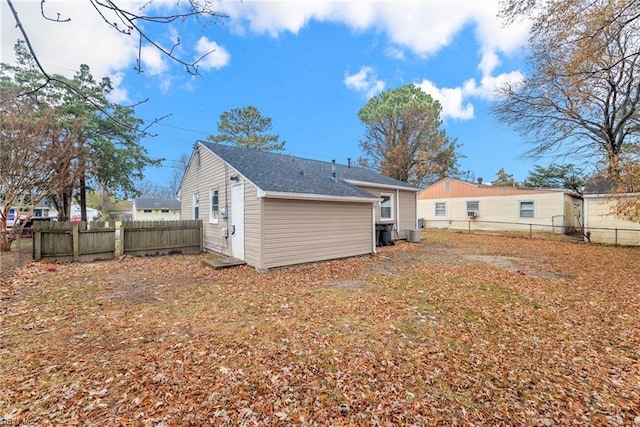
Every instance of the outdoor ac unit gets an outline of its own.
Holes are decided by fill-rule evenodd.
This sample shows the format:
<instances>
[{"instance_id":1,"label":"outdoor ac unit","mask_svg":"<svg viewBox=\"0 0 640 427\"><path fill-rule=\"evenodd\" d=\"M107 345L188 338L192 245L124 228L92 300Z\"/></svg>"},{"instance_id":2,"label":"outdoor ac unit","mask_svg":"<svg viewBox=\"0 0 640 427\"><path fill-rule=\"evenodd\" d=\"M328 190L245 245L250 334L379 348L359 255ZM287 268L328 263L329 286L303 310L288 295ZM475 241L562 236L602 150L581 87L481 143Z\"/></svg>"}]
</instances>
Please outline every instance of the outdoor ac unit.
<instances>
[{"instance_id":1,"label":"outdoor ac unit","mask_svg":"<svg viewBox=\"0 0 640 427\"><path fill-rule=\"evenodd\" d=\"M468 217L477 217L478 215L478 211L474 210L472 210L467 212Z\"/></svg>"}]
</instances>

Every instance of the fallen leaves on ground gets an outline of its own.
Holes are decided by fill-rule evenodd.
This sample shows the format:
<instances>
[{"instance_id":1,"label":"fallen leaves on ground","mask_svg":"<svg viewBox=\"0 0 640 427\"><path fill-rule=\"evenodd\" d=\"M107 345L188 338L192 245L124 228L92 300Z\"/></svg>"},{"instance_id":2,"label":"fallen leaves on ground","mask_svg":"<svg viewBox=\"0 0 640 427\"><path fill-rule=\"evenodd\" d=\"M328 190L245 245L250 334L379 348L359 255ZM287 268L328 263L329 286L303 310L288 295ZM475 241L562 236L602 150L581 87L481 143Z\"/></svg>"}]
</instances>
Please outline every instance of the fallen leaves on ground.
<instances>
[{"instance_id":1,"label":"fallen leaves on ground","mask_svg":"<svg viewBox=\"0 0 640 427\"><path fill-rule=\"evenodd\" d=\"M2 325L0 333L0 418L5 422L60 425L456 425L640 425L640 249L595 246L566 242L465 234L429 230L420 244L404 243L380 249L380 254L287 268L260 274L248 266L216 271L200 264L207 255L134 258L87 264L32 264L18 271L4 284L5 296L0 302Z\"/></svg>"}]
</instances>

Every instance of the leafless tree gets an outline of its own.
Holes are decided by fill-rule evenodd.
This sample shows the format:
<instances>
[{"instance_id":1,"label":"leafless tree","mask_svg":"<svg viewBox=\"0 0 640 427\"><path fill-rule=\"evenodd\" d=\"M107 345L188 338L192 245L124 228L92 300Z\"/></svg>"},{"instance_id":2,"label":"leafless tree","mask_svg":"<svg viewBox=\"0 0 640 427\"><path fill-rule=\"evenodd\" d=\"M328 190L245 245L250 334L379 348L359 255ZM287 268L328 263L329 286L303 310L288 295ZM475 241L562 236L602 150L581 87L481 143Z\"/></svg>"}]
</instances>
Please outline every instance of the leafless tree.
<instances>
[{"instance_id":1,"label":"leafless tree","mask_svg":"<svg viewBox=\"0 0 640 427\"><path fill-rule=\"evenodd\" d=\"M502 90L503 100L496 105L495 112L500 120L513 126L531 140L533 147L526 155L537 157L551 154L600 160L602 166L616 174L621 161L626 161L632 150L628 148L637 144L640 133L640 29L640 3L636 1L618 0L564 1L544 3L546 14L537 15L529 45L531 50L530 73L523 83L504 86ZM522 5L528 11L536 2L523 2L511 1L512 6Z\"/></svg>"},{"instance_id":2,"label":"leafless tree","mask_svg":"<svg viewBox=\"0 0 640 427\"><path fill-rule=\"evenodd\" d=\"M36 206L44 197L55 192L63 182L65 175L60 175L61 169L59 165L67 165L73 154L64 149L65 141L60 140L60 126L56 121L56 115L52 108L34 104L30 97L17 97L11 91L1 91L0 96L0 137L2 141L2 150L0 150L0 231L2 235L0 241L0 250L9 252L12 242L16 236L7 232L8 215L11 208L24 209L29 220Z\"/></svg>"}]
</instances>

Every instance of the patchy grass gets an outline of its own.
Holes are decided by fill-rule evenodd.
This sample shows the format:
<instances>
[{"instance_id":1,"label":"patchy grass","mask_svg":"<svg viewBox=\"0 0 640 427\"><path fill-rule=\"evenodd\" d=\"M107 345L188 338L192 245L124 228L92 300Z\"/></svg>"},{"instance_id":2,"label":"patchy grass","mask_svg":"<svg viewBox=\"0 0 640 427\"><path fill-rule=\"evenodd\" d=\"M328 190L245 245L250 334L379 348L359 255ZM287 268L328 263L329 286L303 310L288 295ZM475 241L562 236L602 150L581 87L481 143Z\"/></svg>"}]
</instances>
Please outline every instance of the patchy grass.
<instances>
[{"instance_id":1,"label":"patchy grass","mask_svg":"<svg viewBox=\"0 0 640 427\"><path fill-rule=\"evenodd\" d=\"M0 418L17 423L81 425L239 425L389 425L393 424L548 425L640 425L640 250L429 230L420 245L405 243L381 249L380 256L369 256L283 269L262 275L247 267L216 271L201 266L202 256L136 258L88 264L32 264L20 270L2 286L0 342Z\"/></svg>"}]
</instances>

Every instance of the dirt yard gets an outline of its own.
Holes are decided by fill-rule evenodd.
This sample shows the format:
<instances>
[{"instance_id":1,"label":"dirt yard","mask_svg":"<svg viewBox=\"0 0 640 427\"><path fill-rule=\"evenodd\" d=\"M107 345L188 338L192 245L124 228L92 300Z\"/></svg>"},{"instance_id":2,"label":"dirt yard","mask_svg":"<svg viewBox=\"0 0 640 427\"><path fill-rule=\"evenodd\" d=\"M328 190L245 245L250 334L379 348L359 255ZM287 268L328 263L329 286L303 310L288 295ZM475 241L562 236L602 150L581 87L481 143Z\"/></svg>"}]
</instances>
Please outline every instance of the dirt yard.
<instances>
[{"instance_id":1,"label":"dirt yard","mask_svg":"<svg viewBox=\"0 0 640 427\"><path fill-rule=\"evenodd\" d=\"M160 426L201 425L589 425L640 426L640 249L608 247L557 241L431 231L424 232L422 243L381 248L378 255L299 266L260 274L248 266L215 271L200 264L205 255L135 258L88 264L31 264L15 272L11 279L0 284L0 425L137 425Z\"/></svg>"}]
</instances>

